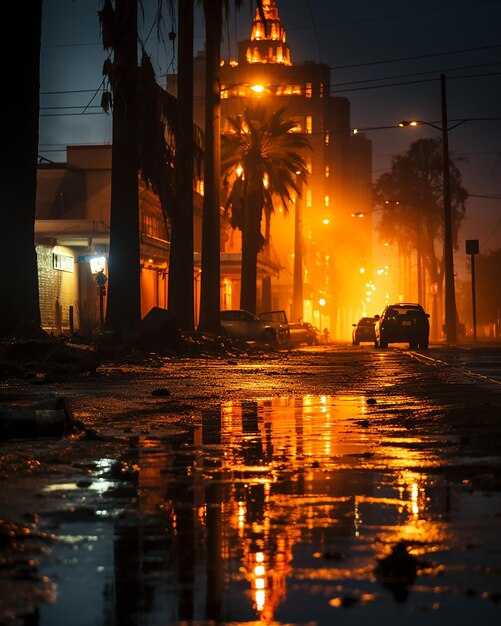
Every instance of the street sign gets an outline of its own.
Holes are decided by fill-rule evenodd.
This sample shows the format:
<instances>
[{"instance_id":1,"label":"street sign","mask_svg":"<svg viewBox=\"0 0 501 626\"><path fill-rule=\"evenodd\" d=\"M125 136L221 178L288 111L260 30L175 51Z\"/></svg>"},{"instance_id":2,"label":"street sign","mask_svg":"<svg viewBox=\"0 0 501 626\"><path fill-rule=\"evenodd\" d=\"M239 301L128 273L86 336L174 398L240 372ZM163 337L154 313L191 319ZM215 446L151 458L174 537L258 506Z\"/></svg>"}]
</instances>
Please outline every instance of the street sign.
<instances>
[{"instance_id":1,"label":"street sign","mask_svg":"<svg viewBox=\"0 0 501 626\"><path fill-rule=\"evenodd\" d=\"M472 308L473 330L473 339L475 343L477 339L476 326L476 306L475 283L475 255L479 253L479 240L466 240L466 254L471 255L471 264L472 286Z\"/></svg>"},{"instance_id":2,"label":"street sign","mask_svg":"<svg viewBox=\"0 0 501 626\"><path fill-rule=\"evenodd\" d=\"M466 254L474 255L479 253L479 240L466 240Z\"/></svg>"}]
</instances>

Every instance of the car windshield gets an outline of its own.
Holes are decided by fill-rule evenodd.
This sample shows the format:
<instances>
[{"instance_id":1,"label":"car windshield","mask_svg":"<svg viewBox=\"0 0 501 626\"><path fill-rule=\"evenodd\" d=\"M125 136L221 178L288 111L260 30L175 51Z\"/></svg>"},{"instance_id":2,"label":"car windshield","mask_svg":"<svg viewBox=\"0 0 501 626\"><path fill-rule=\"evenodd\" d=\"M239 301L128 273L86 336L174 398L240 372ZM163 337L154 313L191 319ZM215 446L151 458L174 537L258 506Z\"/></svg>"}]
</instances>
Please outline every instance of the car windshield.
<instances>
[{"instance_id":1,"label":"car windshield","mask_svg":"<svg viewBox=\"0 0 501 626\"><path fill-rule=\"evenodd\" d=\"M372 325L374 324L374 320L371 318L363 318L359 321L359 325Z\"/></svg>"},{"instance_id":2,"label":"car windshield","mask_svg":"<svg viewBox=\"0 0 501 626\"><path fill-rule=\"evenodd\" d=\"M271 322L282 324L280 323L287 323L287 318L285 312L281 310L276 311L272 311L260 313L257 317Z\"/></svg>"}]
</instances>

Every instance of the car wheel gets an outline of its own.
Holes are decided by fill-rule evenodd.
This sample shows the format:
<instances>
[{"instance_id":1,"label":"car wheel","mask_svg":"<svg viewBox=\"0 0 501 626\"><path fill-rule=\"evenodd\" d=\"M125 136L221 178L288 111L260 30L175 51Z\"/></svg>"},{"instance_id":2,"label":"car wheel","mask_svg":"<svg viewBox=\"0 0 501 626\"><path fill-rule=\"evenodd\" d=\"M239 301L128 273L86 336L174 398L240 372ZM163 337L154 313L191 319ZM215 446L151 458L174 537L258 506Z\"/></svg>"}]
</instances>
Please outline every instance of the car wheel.
<instances>
[{"instance_id":1,"label":"car wheel","mask_svg":"<svg viewBox=\"0 0 501 626\"><path fill-rule=\"evenodd\" d=\"M277 333L273 330L271 329L267 329L263 335L263 339L265 343L275 346L278 346L279 342L277 337Z\"/></svg>"}]
</instances>

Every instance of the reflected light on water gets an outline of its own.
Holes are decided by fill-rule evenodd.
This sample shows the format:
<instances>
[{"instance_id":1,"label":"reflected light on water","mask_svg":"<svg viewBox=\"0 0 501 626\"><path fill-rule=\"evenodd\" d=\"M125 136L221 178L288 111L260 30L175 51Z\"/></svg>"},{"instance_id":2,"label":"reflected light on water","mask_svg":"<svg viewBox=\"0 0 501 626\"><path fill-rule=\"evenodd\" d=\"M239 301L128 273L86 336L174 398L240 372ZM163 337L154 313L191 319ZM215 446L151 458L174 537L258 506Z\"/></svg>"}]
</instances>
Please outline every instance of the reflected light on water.
<instances>
[{"instance_id":1,"label":"reflected light on water","mask_svg":"<svg viewBox=\"0 0 501 626\"><path fill-rule=\"evenodd\" d=\"M108 588L140 589L149 602L136 626L165 622L175 624L193 623L274 624L334 623L347 605L371 602L371 610L378 608L385 621L372 620L377 624L399 621L374 573L375 563L399 542L406 542L414 554L438 560L420 578L420 585L413 588L420 606L428 610L440 599L434 589L447 587L457 594L466 583L461 570L437 562L448 557L448 546L465 544L462 524L471 512L460 492L454 493L434 472L437 461L436 444L394 429L383 404L370 404L364 395L311 395L302 397L287 396L246 402L227 401L202 413L189 428L156 437L143 434L114 472L120 485L131 487L126 498L128 514L108 519L114 525L112 555L117 561L108 567L115 577ZM109 481L110 465L103 461L98 480ZM98 494L111 511L115 505L109 491ZM131 600L117 595L107 613ZM74 483L50 487L72 491ZM93 535L80 529L75 537ZM173 614L163 614L168 606Z\"/></svg>"}]
</instances>

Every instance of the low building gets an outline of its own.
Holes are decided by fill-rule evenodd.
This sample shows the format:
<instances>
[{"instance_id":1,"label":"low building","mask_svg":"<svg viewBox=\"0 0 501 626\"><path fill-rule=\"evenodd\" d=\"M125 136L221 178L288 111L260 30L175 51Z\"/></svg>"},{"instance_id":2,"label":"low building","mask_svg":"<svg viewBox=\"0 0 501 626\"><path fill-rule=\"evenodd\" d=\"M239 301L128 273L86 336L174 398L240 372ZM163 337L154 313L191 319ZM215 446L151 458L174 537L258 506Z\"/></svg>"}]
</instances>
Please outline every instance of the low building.
<instances>
[{"instance_id":1,"label":"low building","mask_svg":"<svg viewBox=\"0 0 501 626\"><path fill-rule=\"evenodd\" d=\"M106 285L101 290L96 278L101 270L106 277L109 248L109 228L111 193L111 146L67 146L67 161L62 163L40 163L38 167L35 239L38 260L42 327L53 334L79 329L83 332L99 331L101 323L101 313L106 311ZM143 317L154 305L167 309L167 279L169 248L169 234L158 197L139 180L141 286L141 312ZM201 204L198 200L195 230L200 234Z\"/></svg>"}]
</instances>

